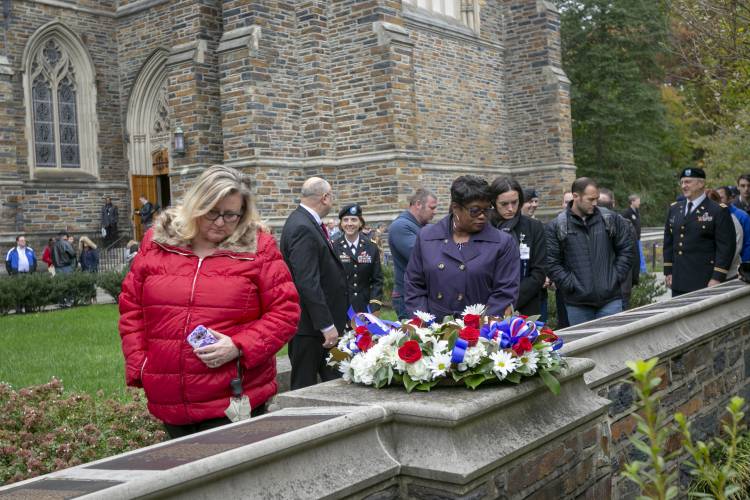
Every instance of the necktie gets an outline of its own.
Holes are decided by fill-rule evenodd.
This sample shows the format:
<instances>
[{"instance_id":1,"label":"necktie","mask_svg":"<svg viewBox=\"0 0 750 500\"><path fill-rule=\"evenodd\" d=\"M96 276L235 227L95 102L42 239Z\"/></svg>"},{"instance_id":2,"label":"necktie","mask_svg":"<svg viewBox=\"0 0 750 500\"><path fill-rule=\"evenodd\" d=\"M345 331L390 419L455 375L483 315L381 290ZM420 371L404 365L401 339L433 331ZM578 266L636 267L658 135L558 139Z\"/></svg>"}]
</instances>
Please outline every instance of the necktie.
<instances>
[{"instance_id":1,"label":"necktie","mask_svg":"<svg viewBox=\"0 0 750 500\"><path fill-rule=\"evenodd\" d=\"M320 226L321 227L325 237L328 242L330 242L330 236L327 228L325 224L326 223L321 223Z\"/></svg>"},{"instance_id":2,"label":"necktie","mask_svg":"<svg viewBox=\"0 0 750 500\"><path fill-rule=\"evenodd\" d=\"M355 245L351 243L350 248L352 255L356 256L356 251L357 249Z\"/></svg>"},{"instance_id":3,"label":"necktie","mask_svg":"<svg viewBox=\"0 0 750 500\"><path fill-rule=\"evenodd\" d=\"M687 209L686 216L690 214L692 212L693 206L692 202L688 202L687 207Z\"/></svg>"}]
</instances>

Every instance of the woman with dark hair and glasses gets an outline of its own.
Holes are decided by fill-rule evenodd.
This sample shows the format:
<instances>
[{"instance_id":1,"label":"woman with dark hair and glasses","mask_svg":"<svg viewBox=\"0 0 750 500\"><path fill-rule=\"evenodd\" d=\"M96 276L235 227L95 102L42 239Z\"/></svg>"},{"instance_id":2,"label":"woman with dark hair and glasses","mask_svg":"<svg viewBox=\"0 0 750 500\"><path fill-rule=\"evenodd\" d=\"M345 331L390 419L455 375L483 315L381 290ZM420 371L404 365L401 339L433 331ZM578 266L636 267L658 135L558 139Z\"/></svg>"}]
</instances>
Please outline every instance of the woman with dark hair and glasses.
<instances>
[{"instance_id":1,"label":"woman with dark hair and glasses","mask_svg":"<svg viewBox=\"0 0 750 500\"><path fill-rule=\"evenodd\" d=\"M433 314L439 320L446 316L460 315L466 306L479 303L485 304L489 315L503 315L509 307L515 304L518 296L520 260L518 247L510 236L496 229L490 222L493 211L492 196L487 181L477 176L467 175L456 178L451 187L450 213L436 224L424 227L419 233L406 270L405 281L406 309L411 314L418 310Z\"/></svg>"},{"instance_id":2,"label":"woman with dark hair and glasses","mask_svg":"<svg viewBox=\"0 0 750 500\"><path fill-rule=\"evenodd\" d=\"M540 292L543 288L545 281L545 272L546 250L544 227L542 223L528 216L522 214L521 208L524 203L524 191L517 181L506 178L495 178L490 187L495 207L493 222L498 229L507 233L513 237L519 249L520 261L520 286L516 309L522 314L531 316L541 313Z\"/></svg>"}]
</instances>

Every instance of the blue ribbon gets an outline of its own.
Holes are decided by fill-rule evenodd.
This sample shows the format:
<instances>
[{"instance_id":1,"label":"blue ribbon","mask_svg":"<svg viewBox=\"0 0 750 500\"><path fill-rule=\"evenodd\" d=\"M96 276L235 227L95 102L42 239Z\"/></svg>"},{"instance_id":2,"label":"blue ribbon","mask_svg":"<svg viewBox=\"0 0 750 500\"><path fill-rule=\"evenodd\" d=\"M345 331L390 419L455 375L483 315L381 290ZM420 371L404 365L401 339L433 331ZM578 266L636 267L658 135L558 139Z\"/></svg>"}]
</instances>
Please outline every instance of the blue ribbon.
<instances>
[{"instance_id":1,"label":"blue ribbon","mask_svg":"<svg viewBox=\"0 0 750 500\"><path fill-rule=\"evenodd\" d=\"M454 347L452 351L451 362L457 364L463 362L468 345L468 341L461 338L457 338Z\"/></svg>"}]
</instances>

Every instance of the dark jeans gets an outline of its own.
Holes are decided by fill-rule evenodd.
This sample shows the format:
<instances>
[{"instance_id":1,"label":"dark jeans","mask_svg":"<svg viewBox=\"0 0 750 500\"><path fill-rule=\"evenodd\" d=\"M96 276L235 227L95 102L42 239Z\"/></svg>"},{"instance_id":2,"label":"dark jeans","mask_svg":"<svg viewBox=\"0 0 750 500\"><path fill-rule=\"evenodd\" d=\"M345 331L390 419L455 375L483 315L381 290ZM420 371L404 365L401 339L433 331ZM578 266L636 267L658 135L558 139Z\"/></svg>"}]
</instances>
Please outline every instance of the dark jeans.
<instances>
[{"instance_id":1,"label":"dark jeans","mask_svg":"<svg viewBox=\"0 0 750 500\"><path fill-rule=\"evenodd\" d=\"M179 425L163 424L167 432L171 439L187 436L195 433L211 429L232 423L230 419L226 417L220 417L192 424ZM267 406L265 404L251 410L251 417L261 416L267 412Z\"/></svg>"},{"instance_id":2,"label":"dark jeans","mask_svg":"<svg viewBox=\"0 0 750 500\"><path fill-rule=\"evenodd\" d=\"M323 336L313 336L297 335L288 343L288 354L291 364L290 386L292 390L318 384L318 375L323 382L340 378L341 374L334 368L327 366L326 359L329 351L322 346Z\"/></svg>"},{"instance_id":3,"label":"dark jeans","mask_svg":"<svg viewBox=\"0 0 750 500\"><path fill-rule=\"evenodd\" d=\"M557 289L555 294L556 300L557 322L557 328L561 329L569 327L570 325L564 300L564 296L563 292L559 289Z\"/></svg>"},{"instance_id":4,"label":"dark jeans","mask_svg":"<svg viewBox=\"0 0 750 500\"><path fill-rule=\"evenodd\" d=\"M590 321L618 313L622 311L622 300L618 298L600 307L581 306L566 304L567 315L571 326Z\"/></svg>"}]
</instances>

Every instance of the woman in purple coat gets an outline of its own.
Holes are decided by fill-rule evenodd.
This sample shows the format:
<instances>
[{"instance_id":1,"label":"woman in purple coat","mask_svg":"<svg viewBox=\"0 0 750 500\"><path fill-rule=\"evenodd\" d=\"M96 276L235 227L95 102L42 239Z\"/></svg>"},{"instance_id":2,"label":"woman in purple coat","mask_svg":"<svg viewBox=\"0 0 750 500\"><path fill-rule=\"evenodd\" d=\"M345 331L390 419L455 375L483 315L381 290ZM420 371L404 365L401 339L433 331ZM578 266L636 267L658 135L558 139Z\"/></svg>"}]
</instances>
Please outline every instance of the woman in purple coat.
<instances>
[{"instance_id":1,"label":"woman in purple coat","mask_svg":"<svg viewBox=\"0 0 750 500\"><path fill-rule=\"evenodd\" d=\"M487 305L486 314L502 316L517 301L520 281L520 259L519 250L512 237L498 230L490 224L490 217L493 211L492 196L488 183L480 177L468 175L456 178L451 187L450 214L436 224L424 227L419 234L406 270L405 281L406 309L411 314L418 310L434 314L440 321L444 316L461 314L466 306L479 303Z\"/></svg>"}]
</instances>

